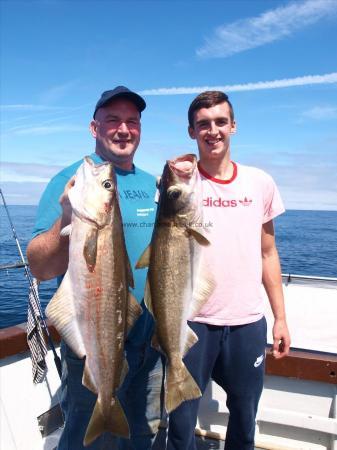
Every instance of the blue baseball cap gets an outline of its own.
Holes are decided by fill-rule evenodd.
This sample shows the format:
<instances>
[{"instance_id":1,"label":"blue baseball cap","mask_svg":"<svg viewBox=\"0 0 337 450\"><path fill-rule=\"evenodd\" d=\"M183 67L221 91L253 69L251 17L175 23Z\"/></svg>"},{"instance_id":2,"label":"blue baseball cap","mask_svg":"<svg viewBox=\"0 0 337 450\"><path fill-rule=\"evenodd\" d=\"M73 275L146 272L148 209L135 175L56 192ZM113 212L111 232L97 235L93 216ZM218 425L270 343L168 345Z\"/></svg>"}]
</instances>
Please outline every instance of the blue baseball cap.
<instances>
[{"instance_id":1,"label":"blue baseball cap","mask_svg":"<svg viewBox=\"0 0 337 450\"><path fill-rule=\"evenodd\" d=\"M95 115L98 109L105 106L113 100L119 98L126 98L133 102L137 108L140 113L146 108L146 102L141 96L124 86L118 86L112 90L104 91L101 96L96 105L95 110L93 116L95 119Z\"/></svg>"}]
</instances>

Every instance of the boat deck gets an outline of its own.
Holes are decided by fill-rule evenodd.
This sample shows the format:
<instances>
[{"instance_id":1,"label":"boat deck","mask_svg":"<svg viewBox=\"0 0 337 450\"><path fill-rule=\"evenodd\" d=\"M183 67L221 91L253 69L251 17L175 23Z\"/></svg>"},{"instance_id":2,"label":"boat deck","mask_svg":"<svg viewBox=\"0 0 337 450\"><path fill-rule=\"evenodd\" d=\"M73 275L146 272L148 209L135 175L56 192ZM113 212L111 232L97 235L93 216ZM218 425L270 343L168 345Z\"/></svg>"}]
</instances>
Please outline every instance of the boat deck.
<instances>
[{"instance_id":1,"label":"boat deck","mask_svg":"<svg viewBox=\"0 0 337 450\"><path fill-rule=\"evenodd\" d=\"M256 449L292 449L329 450L336 449L337 429L337 332L335 324L337 278L332 281L323 280L292 280L288 276L284 288L288 309L288 320L292 331L293 345L289 356L281 360L275 360L270 353L270 348L266 347L266 376L264 390L261 398L257 419ZM48 374L44 383L33 385L31 378L32 369L27 345L26 324L21 324L0 331L0 375L1 381L0 404L0 447L9 450L55 449L61 432L60 426L62 422L58 413L59 391L60 385L51 350L47 355ZM228 420L228 412L225 392L213 382L210 383L200 404L197 427L197 450L215 449L224 450L226 427ZM162 428L152 450L163 450L165 446L165 429ZM59 341L59 337L54 328L48 327L56 345ZM12 398L20 398L22 407L18 408ZM272 328L272 319L266 314L269 321L269 328ZM112 450L114 446L108 445L107 449ZM309 349L303 345L310 343Z\"/></svg>"},{"instance_id":2,"label":"boat deck","mask_svg":"<svg viewBox=\"0 0 337 450\"><path fill-rule=\"evenodd\" d=\"M201 437L196 436L196 440L197 450L224 450L224 446L225 442L221 440L212 439ZM155 442L153 446L152 450L164 450L165 448L166 433L164 429L161 429L158 434ZM101 450L118 450L115 446L116 444L109 441L105 447ZM56 446L53 450L57 450ZM259 448L255 448L255 450L259 450Z\"/></svg>"},{"instance_id":3,"label":"boat deck","mask_svg":"<svg viewBox=\"0 0 337 450\"><path fill-rule=\"evenodd\" d=\"M197 446L197 450L224 450L224 446L225 442L222 440L211 439L197 436L196 439ZM160 430L157 437L156 441L153 447L153 450L163 450L165 447L165 441L166 435L165 430ZM258 450L257 447L256 450Z\"/></svg>"},{"instance_id":4,"label":"boat deck","mask_svg":"<svg viewBox=\"0 0 337 450\"><path fill-rule=\"evenodd\" d=\"M210 449L223 450L224 448L224 441L216 440L212 439L208 439L200 437L196 437L197 446L197 450L212 450ZM166 435L165 430L160 430L157 437L156 441L153 447L153 450L161 450L165 449L165 443Z\"/></svg>"}]
</instances>

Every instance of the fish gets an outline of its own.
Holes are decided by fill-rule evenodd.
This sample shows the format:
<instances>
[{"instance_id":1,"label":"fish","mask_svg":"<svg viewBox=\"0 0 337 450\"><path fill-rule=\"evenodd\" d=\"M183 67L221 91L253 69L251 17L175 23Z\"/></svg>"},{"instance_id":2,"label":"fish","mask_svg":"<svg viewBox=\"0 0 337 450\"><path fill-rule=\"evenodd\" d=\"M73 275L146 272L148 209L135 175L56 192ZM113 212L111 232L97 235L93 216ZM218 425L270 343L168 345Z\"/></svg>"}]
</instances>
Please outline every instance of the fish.
<instances>
[{"instance_id":1,"label":"fish","mask_svg":"<svg viewBox=\"0 0 337 450\"><path fill-rule=\"evenodd\" d=\"M72 210L71 223L60 232L64 235L69 235L69 264L61 284L46 308L46 314L66 343L80 359L85 357L84 370L82 384L97 395L97 400L84 437L84 446L91 444L101 433L109 431L115 435L128 438L130 434L127 419L116 394L124 379L128 369L124 351L124 344L127 334L142 312L141 307L128 289L134 287L133 275L126 248L124 237L122 219L119 205L116 179L113 164L108 162L96 164L86 156L76 173L74 186L69 190L68 195Z\"/></svg>"},{"instance_id":2,"label":"fish","mask_svg":"<svg viewBox=\"0 0 337 450\"><path fill-rule=\"evenodd\" d=\"M148 267L148 271L145 292L145 304L154 317L155 329L151 344L166 356L165 397L165 409L169 413L178 407L183 401L195 399L201 396L200 388L184 364L183 359L187 352L199 339L187 323L188 319L194 317L206 302L213 291L215 283L204 262L203 249L210 245L202 219L202 199L200 178L197 167L197 157L193 154L186 154L166 162L159 183L159 201L154 229L150 245L145 250L136 264L136 268Z\"/></svg>"}]
</instances>

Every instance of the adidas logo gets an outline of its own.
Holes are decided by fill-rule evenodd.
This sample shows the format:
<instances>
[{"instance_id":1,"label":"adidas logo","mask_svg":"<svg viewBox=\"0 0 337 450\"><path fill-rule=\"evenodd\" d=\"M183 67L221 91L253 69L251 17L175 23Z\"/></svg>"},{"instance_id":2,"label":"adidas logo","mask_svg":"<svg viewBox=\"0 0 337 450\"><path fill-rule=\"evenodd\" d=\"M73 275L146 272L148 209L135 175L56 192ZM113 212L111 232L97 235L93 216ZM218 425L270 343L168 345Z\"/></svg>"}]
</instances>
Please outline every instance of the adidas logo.
<instances>
[{"instance_id":1,"label":"adidas logo","mask_svg":"<svg viewBox=\"0 0 337 450\"><path fill-rule=\"evenodd\" d=\"M246 206L250 206L252 204L252 200L247 198L246 195L243 200L229 199L224 199L220 197L217 198L209 197L203 199L203 205L207 207L220 207L231 208L239 206L239 204L246 207Z\"/></svg>"},{"instance_id":2,"label":"adidas logo","mask_svg":"<svg viewBox=\"0 0 337 450\"><path fill-rule=\"evenodd\" d=\"M250 206L250 205L252 202L252 200L248 200L246 196L243 200L239 200L240 203L244 206Z\"/></svg>"}]
</instances>

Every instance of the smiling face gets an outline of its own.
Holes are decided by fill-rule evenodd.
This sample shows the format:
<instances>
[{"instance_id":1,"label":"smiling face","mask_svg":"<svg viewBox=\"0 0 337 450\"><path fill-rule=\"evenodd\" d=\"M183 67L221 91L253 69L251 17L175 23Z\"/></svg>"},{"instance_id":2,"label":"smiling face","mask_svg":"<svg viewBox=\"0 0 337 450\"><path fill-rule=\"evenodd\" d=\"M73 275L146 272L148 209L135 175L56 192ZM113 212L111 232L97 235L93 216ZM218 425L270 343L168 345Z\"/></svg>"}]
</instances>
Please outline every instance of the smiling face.
<instances>
[{"instance_id":1,"label":"smiling face","mask_svg":"<svg viewBox=\"0 0 337 450\"><path fill-rule=\"evenodd\" d=\"M230 138L231 134L234 134L236 130L236 125L234 120L232 120L230 108L228 102L223 102L208 108L202 108L195 111L193 121L193 127L189 126L188 130L191 138L196 139L199 151L201 163L209 161L222 161L227 158L229 160Z\"/></svg>"},{"instance_id":2,"label":"smiling face","mask_svg":"<svg viewBox=\"0 0 337 450\"><path fill-rule=\"evenodd\" d=\"M113 101L107 105L98 109L95 115L95 119L90 124L91 133L96 140L96 153L105 160L112 162L117 166L126 170L131 170L133 161L134 154L139 144L141 131L140 118L140 114L134 103L124 98L120 98Z\"/></svg>"}]
</instances>

